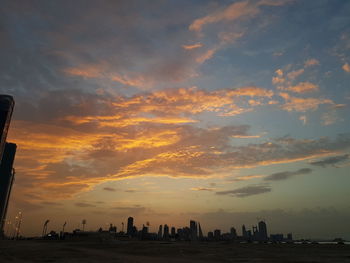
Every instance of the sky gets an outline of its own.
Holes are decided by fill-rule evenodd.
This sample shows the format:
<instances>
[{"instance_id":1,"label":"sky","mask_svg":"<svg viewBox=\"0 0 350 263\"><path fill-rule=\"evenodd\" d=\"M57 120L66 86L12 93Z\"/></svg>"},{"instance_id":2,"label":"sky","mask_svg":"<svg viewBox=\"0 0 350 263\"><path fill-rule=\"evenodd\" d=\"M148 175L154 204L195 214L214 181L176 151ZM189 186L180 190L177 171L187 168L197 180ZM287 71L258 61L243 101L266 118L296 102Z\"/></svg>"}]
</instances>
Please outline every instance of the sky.
<instances>
[{"instance_id":1,"label":"sky","mask_svg":"<svg viewBox=\"0 0 350 263\"><path fill-rule=\"evenodd\" d=\"M7 233L12 233L15 217L20 211L23 216L21 233L28 236L40 234L45 219L51 220L47 228L59 231L67 221L66 231L81 227L82 219L87 219L86 229L93 230L115 224L120 231L128 216L133 216L137 228L149 221L151 231L157 231L159 223L177 227L189 226L189 219L199 221L205 233L218 228L227 233L232 225L240 235L242 223L249 228L262 219L266 220L269 233L293 233L295 238L350 238L350 196L349 192L350 138L349 112L350 92L350 1L334 0L305 1L297 0L230 0L78 1L8 1L0 0L0 93L14 96L16 104L7 140L18 145L15 163L16 173L8 214Z\"/></svg>"}]
</instances>

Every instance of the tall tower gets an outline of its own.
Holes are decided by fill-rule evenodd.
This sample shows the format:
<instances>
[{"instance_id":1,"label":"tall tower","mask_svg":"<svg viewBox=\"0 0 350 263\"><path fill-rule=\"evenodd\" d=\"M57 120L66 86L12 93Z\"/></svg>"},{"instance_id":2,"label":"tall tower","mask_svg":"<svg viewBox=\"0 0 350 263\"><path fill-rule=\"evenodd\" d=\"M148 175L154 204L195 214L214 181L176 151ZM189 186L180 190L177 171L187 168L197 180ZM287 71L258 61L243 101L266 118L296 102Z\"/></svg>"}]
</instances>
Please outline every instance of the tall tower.
<instances>
[{"instance_id":1,"label":"tall tower","mask_svg":"<svg viewBox=\"0 0 350 263\"><path fill-rule=\"evenodd\" d=\"M14 179L14 171L13 166L17 145L12 143L6 143L3 155L0 166L0 221L0 230L2 235L4 232L4 227L5 223L8 204L11 191Z\"/></svg>"},{"instance_id":2,"label":"tall tower","mask_svg":"<svg viewBox=\"0 0 350 263\"><path fill-rule=\"evenodd\" d=\"M203 234L200 223L198 223L198 231L199 239L202 240L203 240Z\"/></svg>"},{"instance_id":3,"label":"tall tower","mask_svg":"<svg viewBox=\"0 0 350 263\"><path fill-rule=\"evenodd\" d=\"M198 236L198 234L197 223L195 221L191 220L190 221L190 236L191 240L197 240Z\"/></svg>"},{"instance_id":4,"label":"tall tower","mask_svg":"<svg viewBox=\"0 0 350 263\"><path fill-rule=\"evenodd\" d=\"M260 221L258 224L259 230L259 236L261 240L266 241L268 239L267 228L266 223L264 221Z\"/></svg>"},{"instance_id":5,"label":"tall tower","mask_svg":"<svg viewBox=\"0 0 350 263\"><path fill-rule=\"evenodd\" d=\"M163 231L164 229L163 238L165 240L169 240L169 228L167 224L166 225L165 223L164 227Z\"/></svg>"},{"instance_id":6,"label":"tall tower","mask_svg":"<svg viewBox=\"0 0 350 263\"><path fill-rule=\"evenodd\" d=\"M162 238L162 225L159 225L158 235L158 239L161 240Z\"/></svg>"},{"instance_id":7,"label":"tall tower","mask_svg":"<svg viewBox=\"0 0 350 263\"><path fill-rule=\"evenodd\" d=\"M0 236L3 236L4 232L4 226L10 193L12 188L12 184L14 179L13 163L16 151L16 144L7 144L6 140L9 127L14 106L14 100L12 96L6 95L0 95L0 162L1 160L0 169Z\"/></svg>"},{"instance_id":8,"label":"tall tower","mask_svg":"<svg viewBox=\"0 0 350 263\"><path fill-rule=\"evenodd\" d=\"M6 139L10 123L13 110L14 106L14 100L12 96L6 95L0 95L0 159L2 159L3 152L5 147Z\"/></svg>"},{"instance_id":9,"label":"tall tower","mask_svg":"<svg viewBox=\"0 0 350 263\"><path fill-rule=\"evenodd\" d=\"M128 219L127 226L127 235L132 236L133 234L133 217L129 217Z\"/></svg>"},{"instance_id":10,"label":"tall tower","mask_svg":"<svg viewBox=\"0 0 350 263\"><path fill-rule=\"evenodd\" d=\"M247 238L247 233L245 225L243 223L242 228L242 236L243 238Z\"/></svg>"}]
</instances>

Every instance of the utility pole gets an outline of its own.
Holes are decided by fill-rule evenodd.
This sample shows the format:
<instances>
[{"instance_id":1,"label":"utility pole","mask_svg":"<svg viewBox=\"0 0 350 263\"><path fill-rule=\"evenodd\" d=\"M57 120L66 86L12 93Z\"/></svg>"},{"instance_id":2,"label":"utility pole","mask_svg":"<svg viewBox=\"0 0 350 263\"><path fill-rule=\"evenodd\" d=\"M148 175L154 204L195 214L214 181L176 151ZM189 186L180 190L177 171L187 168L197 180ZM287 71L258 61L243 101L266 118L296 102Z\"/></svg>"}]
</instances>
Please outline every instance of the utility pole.
<instances>
[{"instance_id":1,"label":"utility pole","mask_svg":"<svg viewBox=\"0 0 350 263\"><path fill-rule=\"evenodd\" d=\"M20 231L20 229L22 221L22 212L19 212L19 220L18 224L17 229L16 239L18 239Z\"/></svg>"}]
</instances>

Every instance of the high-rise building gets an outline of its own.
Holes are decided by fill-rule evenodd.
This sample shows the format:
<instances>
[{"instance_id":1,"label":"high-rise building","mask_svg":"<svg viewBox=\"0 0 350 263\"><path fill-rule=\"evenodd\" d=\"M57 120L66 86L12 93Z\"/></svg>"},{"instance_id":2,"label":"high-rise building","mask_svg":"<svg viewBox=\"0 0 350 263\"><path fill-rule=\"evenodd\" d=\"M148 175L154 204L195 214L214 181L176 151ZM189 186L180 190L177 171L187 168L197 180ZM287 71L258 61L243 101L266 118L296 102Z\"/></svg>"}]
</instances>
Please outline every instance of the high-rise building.
<instances>
[{"instance_id":1,"label":"high-rise building","mask_svg":"<svg viewBox=\"0 0 350 263\"><path fill-rule=\"evenodd\" d=\"M11 191L14 179L14 171L13 166L17 145L12 143L6 143L3 155L0 166L0 223L0 230L2 235L3 233L5 223L8 204Z\"/></svg>"},{"instance_id":2,"label":"high-rise building","mask_svg":"<svg viewBox=\"0 0 350 263\"><path fill-rule=\"evenodd\" d=\"M217 229L215 230L214 231L214 239L218 241L219 240L221 239L221 230Z\"/></svg>"},{"instance_id":3,"label":"high-rise building","mask_svg":"<svg viewBox=\"0 0 350 263\"><path fill-rule=\"evenodd\" d=\"M171 227L171 237L174 238L175 238L176 234L176 230L175 227Z\"/></svg>"},{"instance_id":4,"label":"high-rise building","mask_svg":"<svg viewBox=\"0 0 350 263\"><path fill-rule=\"evenodd\" d=\"M168 240L169 238L169 228L167 224L165 224L164 227L164 231L163 238L164 240Z\"/></svg>"},{"instance_id":5,"label":"high-rise building","mask_svg":"<svg viewBox=\"0 0 350 263\"><path fill-rule=\"evenodd\" d=\"M267 228L266 223L264 221L260 221L258 224L259 230L259 234L260 240L266 241L268 239Z\"/></svg>"},{"instance_id":6,"label":"high-rise building","mask_svg":"<svg viewBox=\"0 0 350 263\"><path fill-rule=\"evenodd\" d=\"M200 240L203 240L203 234L200 223L198 223L198 235Z\"/></svg>"},{"instance_id":7,"label":"high-rise building","mask_svg":"<svg viewBox=\"0 0 350 263\"><path fill-rule=\"evenodd\" d=\"M243 223L242 228L242 236L243 238L247 238L247 233L245 225Z\"/></svg>"},{"instance_id":8,"label":"high-rise building","mask_svg":"<svg viewBox=\"0 0 350 263\"><path fill-rule=\"evenodd\" d=\"M191 220L190 221L190 231L191 235L190 239L193 240L197 240L198 238L198 232L197 223L195 221Z\"/></svg>"},{"instance_id":9,"label":"high-rise building","mask_svg":"<svg viewBox=\"0 0 350 263\"><path fill-rule=\"evenodd\" d=\"M159 225L158 235L158 239L162 239L162 225Z\"/></svg>"},{"instance_id":10,"label":"high-rise building","mask_svg":"<svg viewBox=\"0 0 350 263\"><path fill-rule=\"evenodd\" d=\"M231 237L232 239L236 239L237 237L237 233L235 228L233 227L231 227L230 232Z\"/></svg>"},{"instance_id":11,"label":"high-rise building","mask_svg":"<svg viewBox=\"0 0 350 263\"><path fill-rule=\"evenodd\" d=\"M3 153L5 146L6 140L9 127L12 114L14 106L14 100L12 96L6 95L0 95L0 161L2 158Z\"/></svg>"},{"instance_id":12,"label":"high-rise building","mask_svg":"<svg viewBox=\"0 0 350 263\"><path fill-rule=\"evenodd\" d=\"M134 233L133 228L134 230L133 221L133 217L129 217L128 219L127 226L127 235L132 236Z\"/></svg>"}]
</instances>

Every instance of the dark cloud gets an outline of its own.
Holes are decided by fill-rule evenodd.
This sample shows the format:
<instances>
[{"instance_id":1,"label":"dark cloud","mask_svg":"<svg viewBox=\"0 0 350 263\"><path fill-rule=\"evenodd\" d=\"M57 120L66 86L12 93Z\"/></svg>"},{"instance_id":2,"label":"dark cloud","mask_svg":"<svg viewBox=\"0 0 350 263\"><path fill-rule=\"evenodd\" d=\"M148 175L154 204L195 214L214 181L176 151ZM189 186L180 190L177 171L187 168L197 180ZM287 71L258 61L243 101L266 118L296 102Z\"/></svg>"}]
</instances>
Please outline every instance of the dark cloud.
<instances>
[{"instance_id":1,"label":"dark cloud","mask_svg":"<svg viewBox=\"0 0 350 263\"><path fill-rule=\"evenodd\" d=\"M62 206L62 203L55 202L45 201L46 202L41 202L42 205L53 206Z\"/></svg>"},{"instance_id":2,"label":"dark cloud","mask_svg":"<svg viewBox=\"0 0 350 263\"><path fill-rule=\"evenodd\" d=\"M75 206L80 207L85 207L83 208L88 207L97 207L95 205L83 202L82 202L75 203Z\"/></svg>"},{"instance_id":3,"label":"dark cloud","mask_svg":"<svg viewBox=\"0 0 350 263\"><path fill-rule=\"evenodd\" d=\"M308 168L303 168L296 171L290 172L292 171L286 171L282 172L274 173L265 177L264 180L267 181L274 181L285 180L291 177L298 175L308 174L312 172L312 169Z\"/></svg>"},{"instance_id":4,"label":"dark cloud","mask_svg":"<svg viewBox=\"0 0 350 263\"><path fill-rule=\"evenodd\" d=\"M262 194L264 193L271 192L271 187L266 185L250 185L252 186L248 186L232 190L215 192L218 195L229 195L235 197L246 197L254 195Z\"/></svg>"},{"instance_id":5,"label":"dark cloud","mask_svg":"<svg viewBox=\"0 0 350 263\"><path fill-rule=\"evenodd\" d=\"M340 155L323 159L324 160L311 162L309 163L312 165L324 167L331 166L336 167L336 165L345 161L349 160L349 154L344 154L346 155Z\"/></svg>"},{"instance_id":6,"label":"dark cloud","mask_svg":"<svg viewBox=\"0 0 350 263\"><path fill-rule=\"evenodd\" d=\"M114 192L117 190L115 188L109 187L104 187L103 190L108 191Z\"/></svg>"}]
</instances>

